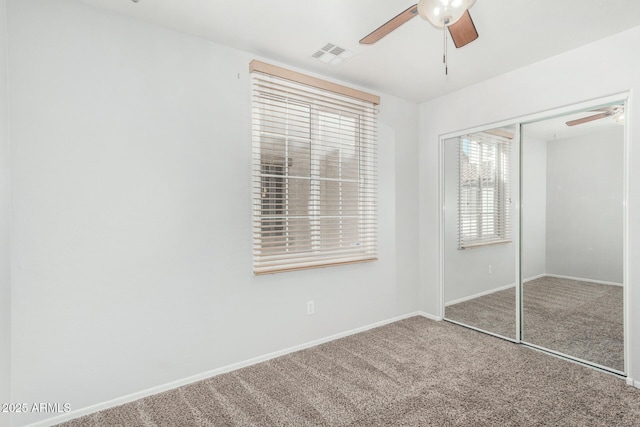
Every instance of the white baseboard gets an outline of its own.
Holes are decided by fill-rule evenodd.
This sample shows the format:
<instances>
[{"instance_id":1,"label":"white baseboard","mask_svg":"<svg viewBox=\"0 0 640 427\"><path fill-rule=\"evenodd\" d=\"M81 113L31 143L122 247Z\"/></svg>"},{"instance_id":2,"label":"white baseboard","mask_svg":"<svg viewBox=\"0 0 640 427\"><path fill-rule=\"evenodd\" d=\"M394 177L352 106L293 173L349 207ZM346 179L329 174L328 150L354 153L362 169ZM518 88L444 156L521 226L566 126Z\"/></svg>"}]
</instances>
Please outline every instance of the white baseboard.
<instances>
[{"instance_id":1,"label":"white baseboard","mask_svg":"<svg viewBox=\"0 0 640 427\"><path fill-rule=\"evenodd\" d=\"M570 276L551 274L546 274L545 276L556 278L573 280L591 283L607 285L618 286L623 286L623 284L621 283L591 279L587 278L582 278Z\"/></svg>"},{"instance_id":2,"label":"white baseboard","mask_svg":"<svg viewBox=\"0 0 640 427\"><path fill-rule=\"evenodd\" d=\"M543 273L523 279L523 284L540 278L547 277L566 279L591 283L616 286L622 286L622 283L612 282L576 277ZM454 300L445 303L445 307L470 300L514 287L516 285L512 283L507 285L496 288Z\"/></svg>"},{"instance_id":3,"label":"white baseboard","mask_svg":"<svg viewBox=\"0 0 640 427\"><path fill-rule=\"evenodd\" d=\"M531 281L548 276L546 273L542 273L534 276L528 277L523 279L523 283L527 283L527 282Z\"/></svg>"},{"instance_id":4,"label":"white baseboard","mask_svg":"<svg viewBox=\"0 0 640 427\"><path fill-rule=\"evenodd\" d=\"M193 383L232 371L276 358L285 355L332 341L412 317L419 316L438 321L443 318L421 311L417 311L389 319L377 322L340 333L332 335L295 346L260 356L188 377L144 390L104 402L86 407L28 425L27 427L44 427L64 422L100 411L122 405L146 397Z\"/></svg>"},{"instance_id":5,"label":"white baseboard","mask_svg":"<svg viewBox=\"0 0 640 427\"><path fill-rule=\"evenodd\" d=\"M467 296L454 300L445 303L445 307L480 297L504 290L515 287L515 283L513 283L506 285L486 291L481 292L473 295Z\"/></svg>"},{"instance_id":6,"label":"white baseboard","mask_svg":"<svg viewBox=\"0 0 640 427\"><path fill-rule=\"evenodd\" d=\"M633 378L627 377L626 380L627 385L640 389L640 381L634 381Z\"/></svg>"},{"instance_id":7,"label":"white baseboard","mask_svg":"<svg viewBox=\"0 0 640 427\"><path fill-rule=\"evenodd\" d=\"M432 320L437 321L441 321L444 319L440 316L433 315L423 311L418 311L420 312L415 312L414 315L418 315L426 318Z\"/></svg>"}]
</instances>

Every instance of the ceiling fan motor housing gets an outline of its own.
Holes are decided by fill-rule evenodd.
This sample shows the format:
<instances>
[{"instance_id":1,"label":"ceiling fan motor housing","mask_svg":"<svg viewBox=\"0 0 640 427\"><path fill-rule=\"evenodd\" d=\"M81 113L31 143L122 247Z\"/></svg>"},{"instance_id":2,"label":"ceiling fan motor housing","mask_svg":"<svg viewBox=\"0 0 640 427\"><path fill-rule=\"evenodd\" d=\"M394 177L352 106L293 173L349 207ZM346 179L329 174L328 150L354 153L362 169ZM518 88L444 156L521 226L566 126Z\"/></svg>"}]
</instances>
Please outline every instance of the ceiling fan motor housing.
<instances>
[{"instance_id":1,"label":"ceiling fan motor housing","mask_svg":"<svg viewBox=\"0 0 640 427\"><path fill-rule=\"evenodd\" d=\"M421 17L427 20L433 25L439 28L452 25L460 19L466 10L474 4L475 0L420 0L418 4L418 11Z\"/></svg>"}]
</instances>

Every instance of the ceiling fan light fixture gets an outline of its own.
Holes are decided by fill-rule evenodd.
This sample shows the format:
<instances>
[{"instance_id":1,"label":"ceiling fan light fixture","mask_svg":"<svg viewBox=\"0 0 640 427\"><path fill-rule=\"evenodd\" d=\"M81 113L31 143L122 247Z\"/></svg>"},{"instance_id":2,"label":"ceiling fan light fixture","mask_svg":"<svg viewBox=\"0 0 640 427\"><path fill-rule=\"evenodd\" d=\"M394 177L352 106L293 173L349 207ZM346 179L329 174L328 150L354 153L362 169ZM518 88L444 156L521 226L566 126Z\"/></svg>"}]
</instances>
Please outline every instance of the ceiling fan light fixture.
<instances>
[{"instance_id":1,"label":"ceiling fan light fixture","mask_svg":"<svg viewBox=\"0 0 640 427\"><path fill-rule=\"evenodd\" d=\"M418 4L418 11L421 17L427 20L433 25L439 28L452 25L459 20L467 9L472 6L475 0L420 0Z\"/></svg>"}]
</instances>

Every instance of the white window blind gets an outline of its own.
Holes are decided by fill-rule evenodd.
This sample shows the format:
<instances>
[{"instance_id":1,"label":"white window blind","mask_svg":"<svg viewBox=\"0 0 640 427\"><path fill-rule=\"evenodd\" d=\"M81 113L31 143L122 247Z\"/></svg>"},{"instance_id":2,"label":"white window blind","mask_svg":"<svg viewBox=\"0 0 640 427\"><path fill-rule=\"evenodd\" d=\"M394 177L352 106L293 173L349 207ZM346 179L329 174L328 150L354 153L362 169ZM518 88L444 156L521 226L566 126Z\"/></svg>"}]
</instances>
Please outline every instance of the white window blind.
<instances>
[{"instance_id":1,"label":"white window blind","mask_svg":"<svg viewBox=\"0 0 640 427\"><path fill-rule=\"evenodd\" d=\"M458 219L459 223L458 232L458 245L459 249L491 244L507 242L511 240L511 206L510 175L511 139L485 133L475 133L459 137L459 158Z\"/></svg>"},{"instance_id":2,"label":"white window blind","mask_svg":"<svg viewBox=\"0 0 640 427\"><path fill-rule=\"evenodd\" d=\"M375 105L371 102L336 93L257 70L252 66L252 142L254 273L260 274L374 260L377 256L376 195L377 191L376 138L377 129Z\"/></svg>"}]
</instances>

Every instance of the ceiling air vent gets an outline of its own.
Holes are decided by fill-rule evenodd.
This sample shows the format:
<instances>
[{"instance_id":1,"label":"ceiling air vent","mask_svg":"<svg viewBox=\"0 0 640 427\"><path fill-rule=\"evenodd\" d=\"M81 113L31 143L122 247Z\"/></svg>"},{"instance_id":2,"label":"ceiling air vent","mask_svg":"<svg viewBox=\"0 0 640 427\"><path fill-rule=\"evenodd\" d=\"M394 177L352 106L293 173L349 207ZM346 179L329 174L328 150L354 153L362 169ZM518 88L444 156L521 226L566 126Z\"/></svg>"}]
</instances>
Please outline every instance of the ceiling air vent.
<instances>
[{"instance_id":1,"label":"ceiling air vent","mask_svg":"<svg viewBox=\"0 0 640 427\"><path fill-rule=\"evenodd\" d=\"M314 58L320 61L336 65L341 63L347 59L350 58L356 54L356 52L338 46L332 43L327 43L326 45L316 51L312 56Z\"/></svg>"}]
</instances>

